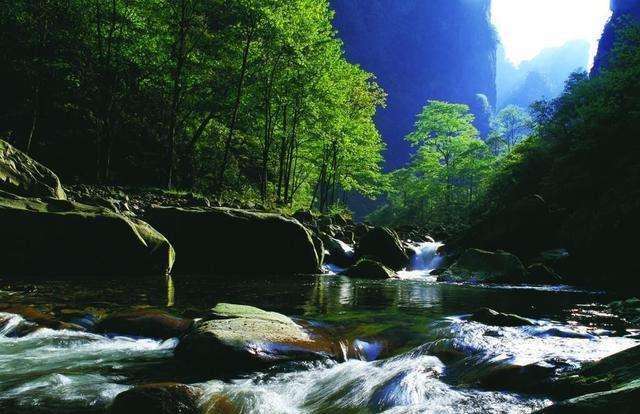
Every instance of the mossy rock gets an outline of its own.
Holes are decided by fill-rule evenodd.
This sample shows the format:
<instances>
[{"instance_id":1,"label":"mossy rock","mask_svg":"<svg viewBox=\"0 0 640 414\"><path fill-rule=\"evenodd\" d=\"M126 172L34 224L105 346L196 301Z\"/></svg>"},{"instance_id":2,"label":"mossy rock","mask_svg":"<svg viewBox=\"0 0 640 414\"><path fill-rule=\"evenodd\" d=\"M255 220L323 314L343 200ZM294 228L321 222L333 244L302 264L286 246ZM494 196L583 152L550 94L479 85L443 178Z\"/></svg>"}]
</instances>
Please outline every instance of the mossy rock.
<instances>
[{"instance_id":1,"label":"mossy rock","mask_svg":"<svg viewBox=\"0 0 640 414\"><path fill-rule=\"evenodd\" d=\"M527 271L519 258L512 254L503 251L491 252L478 249L468 249L462 255L454 264L439 276L438 280L448 282L479 283L512 283L519 284L528 282Z\"/></svg>"},{"instance_id":2,"label":"mossy rock","mask_svg":"<svg viewBox=\"0 0 640 414\"><path fill-rule=\"evenodd\" d=\"M166 238L147 223L118 214L103 208L89 206L65 200L51 199L30 199L0 192L0 251L4 252L0 265L0 273L7 276L24 275L40 277L53 276L107 276L164 275L170 271L174 258L174 250Z\"/></svg>"},{"instance_id":3,"label":"mossy rock","mask_svg":"<svg viewBox=\"0 0 640 414\"><path fill-rule=\"evenodd\" d=\"M180 342L175 351L176 360L188 365L197 367L199 371L224 372L232 372L263 368L276 363L299 360L309 360L336 356L338 348L321 336L313 334L286 316L246 305L220 304L212 310L211 319L199 322Z\"/></svg>"},{"instance_id":4,"label":"mossy rock","mask_svg":"<svg viewBox=\"0 0 640 414\"><path fill-rule=\"evenodd\" d=\"M54 198L64 200L66 196L59 179L52 171L5 141L0 140L0 190L21 196L38 198L43 197Z\"/></svg>"},{"instance_id":5,"label":"mossy rock","mask_svg":"<svg viewBox=\"0 0 640 414\"><path fill-rule=\"evenodd\" d=\"M341 274L349 277L367 279L376 279L374 280L383 279L389 279L397 277L396 273L382 264L372 260L366 259L361 259L353 266L341 273Z\"/></svg>"},{"instance_id":6,"label":"mossy rock","mask_svg":"<svg viewBox=\"0 0 640 414\"><path fill-rule=\"evenodd\" d=\"M290 219L278 214L265 213L225 208L192 208L156 207L147 212L147 220L170 240L178 253L174 273L183 274L271 275L316 274L320 273L321 257L319 257L310 232L295 219Z\"/></svg>"}]
</instances>

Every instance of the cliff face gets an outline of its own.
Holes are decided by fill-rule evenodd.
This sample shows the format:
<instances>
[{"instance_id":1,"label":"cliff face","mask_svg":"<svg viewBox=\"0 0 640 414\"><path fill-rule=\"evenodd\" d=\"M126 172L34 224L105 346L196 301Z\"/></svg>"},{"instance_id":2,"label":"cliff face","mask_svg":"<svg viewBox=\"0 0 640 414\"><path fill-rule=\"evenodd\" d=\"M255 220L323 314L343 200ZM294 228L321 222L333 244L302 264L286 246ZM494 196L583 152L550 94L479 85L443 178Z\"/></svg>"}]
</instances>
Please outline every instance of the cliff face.
<instances>
[{"instance_id":1,"label":"cliff face","mask_svg":"<svg viewBox=\"0 0 640 414\"><path fill-rule=\"evenodd\" d=\"M565 83L570 74L578 70L586 70L589 63L589 57L590 43L584 40L577 40L568 42L562 46L544 49L541 53L532 59L521 63L517 67L507 59L503 46L499 46L497 64L497 88L498 94L496 110L512 104L527 108L534 102L543 99L553 99L560 95L564 89Z\"/></svg>"},{"instance_id":2,"label":"cliff face","mask_svg":"<svg viewBox=\"0 0 640 414\"><path fill-rule=\"evenodd\" d=\"M496 105L496 37L490 21L490 0L331 0L332 5L336 11L335 26L344 42L348 58L377 76L378 81L388 94L388 107L377 115L378 126L388 144L387 163L388 169L402 166L410 158L410 150L403 138L412 130L416 116L429 99L435 99L469 104L478 117L477 125L483 133L488 127L486 104Z\"/></svg>"},{"instance_id":3,"label":"cliff face","mask_svg":"<svg viewBox=\"0 0 640 414\"><path fill-rule=\"evenodd\" d=\"M640 0L611 0L611 9L613 13L605 28L600 41L598 50L591 73L593 75L601 71L607 64L609 60L611 52L617 39L617 32L627 24L630 20L640 22Z\"/></svg>"}]
</instances>

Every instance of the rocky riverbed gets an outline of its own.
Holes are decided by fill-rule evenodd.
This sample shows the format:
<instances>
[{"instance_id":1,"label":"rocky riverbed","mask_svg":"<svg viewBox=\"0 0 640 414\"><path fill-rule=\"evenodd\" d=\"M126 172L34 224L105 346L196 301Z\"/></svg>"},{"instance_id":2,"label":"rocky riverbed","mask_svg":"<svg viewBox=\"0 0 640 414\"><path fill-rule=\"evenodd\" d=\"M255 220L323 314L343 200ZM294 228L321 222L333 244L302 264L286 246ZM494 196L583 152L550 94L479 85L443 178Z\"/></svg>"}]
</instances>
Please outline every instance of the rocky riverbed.
<instances>
[{"instance_id":1,"label":"rocky riverbed","mask_svg":"<svg viewBox=\"0 0 640 414\"><path fill-rule=\"evenodd\" d=\"M303 210L289 216L257 205L235 205L193 194L109 187L65 186L52 171L0 140L0 292L0 410L9 413L189 413L460 412L464 413L599 412L613 408L622 413L631 411L640 387L639 312L638 300L615 301L618 297L590 289L567 286L562 263L571 253L560 249L543 252L526 264L509 252L445 247L420 227L384 228L356 222L342 216L318 216Z\"/></svg>"}]
</instances>

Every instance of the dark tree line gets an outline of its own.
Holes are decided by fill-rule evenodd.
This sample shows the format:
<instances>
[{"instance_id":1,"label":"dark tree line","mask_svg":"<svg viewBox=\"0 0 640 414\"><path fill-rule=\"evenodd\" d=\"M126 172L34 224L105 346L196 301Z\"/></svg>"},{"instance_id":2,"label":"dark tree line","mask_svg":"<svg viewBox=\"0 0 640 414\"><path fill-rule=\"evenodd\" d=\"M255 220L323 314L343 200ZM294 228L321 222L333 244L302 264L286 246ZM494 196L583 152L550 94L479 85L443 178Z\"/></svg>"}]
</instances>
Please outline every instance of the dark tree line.
<instances>
[{"instance_id":1,"label":"dark tree line","mask_svg":"<svg viewBox=\"0 0 640 414\"><path fill-rule=\"evenodd\" d=\"M339 202L347 192L356 191L371 197L380 190L383 143L372 121L377 108L384 103L384 95L370 74L347 62L332 26L332 12L326 0L11 0L0 9L0 46L6 62L0 69L3 97L0 107L0 136L32 154L60 173L67 182L160 186L253 198L286 206L312 206L325 210Z\"/></svg>"}]
</instances>

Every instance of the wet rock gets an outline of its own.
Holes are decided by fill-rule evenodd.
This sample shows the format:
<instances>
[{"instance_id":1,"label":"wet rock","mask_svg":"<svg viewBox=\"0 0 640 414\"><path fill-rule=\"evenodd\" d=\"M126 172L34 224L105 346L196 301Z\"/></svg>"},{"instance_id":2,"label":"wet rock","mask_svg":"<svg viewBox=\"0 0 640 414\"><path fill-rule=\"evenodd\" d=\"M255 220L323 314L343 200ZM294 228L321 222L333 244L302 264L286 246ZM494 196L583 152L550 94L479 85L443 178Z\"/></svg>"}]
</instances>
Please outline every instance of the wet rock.
<instances>
[{"instance_id":1,"label":"wet rock","mask_svg":"<svg viewBox=\"0 0 640 414\"><path fill-rule=\"evenodd\" d=\"M355 263L355 254L353 249L345 243L330 236L325 235L323 238L324 246L329 253L326 261L343 268L347 268Z\"/></svg>"},{"instance_id":2,"label":"wet rock","mask_svg":"<svg viewBox=\"0 0 640 414\"><path fill-rule=\"evenodd\" d=\"M198 388L182 384L172 383L160 383L137 386L117 395L110 409L110 414L196 414L200 413L198 401L203 392Z\"/></svg>"},{"instance_id":3,"label":"wet rock","mask_svg":"<svg viewBox=\"0 0 640 414\"><path fill-rule=\"evenodd\" d=\"M160 339L165 339L181 337L191 328L193 321L171 315L165 312L155 310L141 309L118 313L109 316L99 322L95 328L96 332Z\"/></svg>"},{"instance_id":4,"label":"wet rock","mask_svg":"<svg viewBox=\"0 0 640 414\"><path fill-rule=\"evenodd\" d=\"M567 328L559 328L556 327L552 328L543 328L535 335L542 337L548 336L564 338L585 339L593 339L594 336L586 333L578 332L572 330Z\"/></svg>"},{"instance_id":5,"label":"wet rock","mask_svg":"<svg viewBox=\"0 0 640 414\"><path fill-rule=\"evenodd\" d=\"M631 384L636 384L640 385L640 346L634 347L612 355L594 363L586 365L578 371L568 374L562 377L555 382L551 391L557 396L561 398L570 398L582 395L613 391L621 389ZM622 393L617 396L622 397L627 393Z\"/></svg>"},{"instance_id":6,"label":"wet rock","mask_svg":"<svg viewBox=\"0 0 640 414\"><path fill-rule=\"evenodd\" d=\"M11 276L22 275L43 277L50 276L114 276L162 275L171 270L174 257L173 248L165 237L145 222L114 213L105 209L57 199L28 199L0 192L0 250L4 253L0 263L0 273Z\"/></svg>"},{"instance_id":7,"label":"wet rock","mask_svg":"<svg viewBox=\"0 0 640 414\"><path fill-rule=\"evenodd\" d=\"M315 251L321 266L324 263L325 259L325 246L323 240L315 233L311 232L310 235L311 236Z\"/></svg>"},{"instance_id":8,"label":"wet rock","mask_svg":"<svg viewBox=\"0 0 640 414\"><path fill-rule=\"evenodd\" d=\"M638 412L638 403L640 400L640 379L610 391L600 392L585 395L563 401L537 412L543 414L605 414L609 413L624 414L634 414Z\"/></svg>"},{"instance_id":9,"label":"wet rock","mask_svg":"<svg viewBox=\"0 0 640 414\"><path fill-rule=\"evenodd\" d=\"M293 214L293 218L294 218L304 225L310 225L314 224L315 226L316 219L314 214L309 210L298 210Z\"/></svg>"},{"instance_id":10,"label":"wet rock","mask_svg":"<svg viewBox=\"0 0 640 414\"><path fill-rule=\"evenodd\" d=\"M477 384L485 389L514 391L532 393L540 392L543 388L545 383L553 377L556 371L552 365L541 362L524 365L520 365L505 363L496 364L489 367L483 367L482 372L477 379Z\"/></svg>"},{"instance_id":11,"label":"wet rock","mask_svg":"<svg viewBox=\"0 0 640 414\"><path fill-rule=\"evenodd\" d=\"M357 223L353 228L353 232L356 239L360 239L361 238L368 233L371 229L371 227L363 223Z\"/></svg>"},{"instance_id":12,"label":"wet rock","mask_svg":"<svg viewBox=\"0 0 640 414\"><path fill-rule=\"evenodd\" d=\"M546 265L541 263L536 263L531 265L527 269L528 273L532 283L539 284L550 284L548 285L558 284L562 282L562 278L552 269Z\"/></svg>"},{"instance_id":13,"label":"wet rock","mask_svg":"<svg viewBox=\"0 0 640 414\"><path fill-rule=\"evenodd\" d=\"M337 351L330 342L312 333L284 315L249 306L228 304L219 304L213 309L209 319L197 323L188 334L184 336L175 350L175 358L188 366L198 368L203 371L219 372L238 371L261 368L274 364L287 361L320 359L335 356Z\"/></svg>"},{"instance_id":14,"label":"wet rock","mask_svg":"<svg viewBox=\"0 0 640 414\"><path fill-rule=\"evenodd\" d=\"M239 414L244 411L227 396L223 394L216 394L209 399L203 405L202 410L201 410L203 414Z\"/></svg>"},{"instance_id":15,"label":"wet rock","mask_svg":"<svg viewBox=\"0 0 640 414\"><path fill-rule=\"evenodd\" d=\"M469 319L473 321L492 326L512 327L519 326L526 326L535 325L532 321L514 314L501 313L489 308L482 308L472 314Z\"/></svg>"},{"instance_id":16,"label":"wet rock","mask_svg":"<svg viewBox=\"0 0 640 414\"><path fill-rule=\"evenodd\" d=\"M10 336L19 337L27 335L41 328L47 328L57 330L65 330L84 331L85 329L81 326L76 324L64 322L56 319L53 315L43 312L31 306L15 304L16 305L0 305L0 312L19 315L27 321L27 324L22 324L9 334ZM0 330L10 320L6 316L0 323Z\"/></svg>"},{"instance_id":17,"label":"wet rock","mask_svg":"<svg viewBox=\"0 0 640 414\"><path fill-rule=\"evenodd\" d=\"M495 252L490 252L478 249L469 249L464 252L462 256L438 278L439 281L452 282L487 283L527 283L527 272L522 263L515 255L502 251Z\"/></svg>"},{"instance_id":18,"label":"wet rock","mask_svg":"<svg viewBox=\"0 0 640 414\"><path fill-rule=\"evenodd\" d=\"M10 144L0 139L0 190L10 193L25 197L66 199L66 195L61 185L59 178L53 172Z\"/></svg>"},{"instance_id":19,"label":"wet rock","mask_svg":"<svg viewBox=\"0 0 640 414\"><path fill-rule=\"evenodd\" d=\"M225 208L188 208L158 207L150 210L147 214L149 221L171 241L178 253L175 269L175 273L208 274L258 274L262 275L313 274L320 272L320 259L316 251L310 232L296 220L286 218L277 214L263 213Z\"/></svg>"},{"instance_id":20,"label":"wet rock","mask_svg":"<svg viewBox=\"0 0 640 414\"><path fill-rule=\"evenodd\" d=\"M336 214L332 216L332 223L338 226L346 226L350 224L350 220L344 216L340 214Z\"/></svg>"},{"instance_id":21,"label":"wet rock","mask_svg":"<svg viewBox=\"0 0 640 414\"><path fill-rule=\"evenodd\" d=\"M640 299L636 298L632 298L630 299L613 302L608 305L611 310L614 314L619 316L623 318L630 323L634 325L640 325Z\"/></svg>"},{"instance_id":22,"label":"wet rock","mask_svg":"<svg viewBox=\"0 0 640 414\"><path fill-rule=\"evenodd\" d=\"M367 232L360 240L355 249L357 258L368 258L379 262L393 270L400 270L409 264L409 259L404 250L404 248L396 233L387 228L381 227L376 227Z\"/></svg>"},{"instance_id":23,"label":"wet rock","mask_svg":"<svg viewBox=\"0 0 640 414\"><path fill-rule=\"evenodd\" d=\"M389 279L397 277L396 273L382 264L372 260L366 259L361 259L353 266L341 273L341 274L349 277L367 279Z\"/></svg>"}]
</instances>

